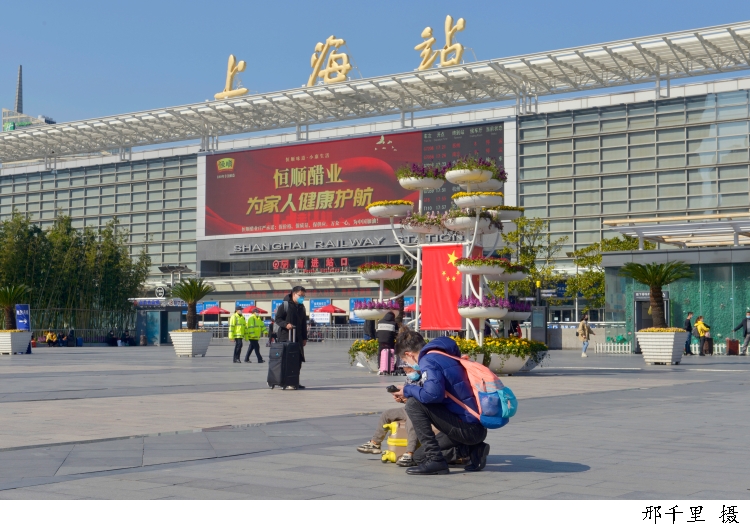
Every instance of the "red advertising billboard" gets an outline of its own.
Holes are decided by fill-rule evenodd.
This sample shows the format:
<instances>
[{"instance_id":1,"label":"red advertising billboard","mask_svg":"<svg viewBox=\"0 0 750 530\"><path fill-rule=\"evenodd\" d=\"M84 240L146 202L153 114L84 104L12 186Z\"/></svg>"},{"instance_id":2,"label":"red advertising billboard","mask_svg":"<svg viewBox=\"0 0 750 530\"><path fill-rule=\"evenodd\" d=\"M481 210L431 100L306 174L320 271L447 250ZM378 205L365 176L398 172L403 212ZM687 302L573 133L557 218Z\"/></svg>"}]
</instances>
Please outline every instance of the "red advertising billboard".
<instances>
[{"instance_id":1,"label":"red advertising billboard","mask_svg":"<svg viewBox=\"0 0 750 530\"><path fill-rule=\"evenodd\" d=\"M477 153L503 160L503 123L415 132L411 132L234 152L206 156L205 236L246 235L293 231L335 230L389 225L389 220L372 217L365 208L371 201L402 199L418 202L418 192L402 189L394 174L399 167L413 163L444 164L467 154ZM442 188L425 194L425 211L449 208L451 194L460 189L448 184Z\"/></svg>"}]
</instances>

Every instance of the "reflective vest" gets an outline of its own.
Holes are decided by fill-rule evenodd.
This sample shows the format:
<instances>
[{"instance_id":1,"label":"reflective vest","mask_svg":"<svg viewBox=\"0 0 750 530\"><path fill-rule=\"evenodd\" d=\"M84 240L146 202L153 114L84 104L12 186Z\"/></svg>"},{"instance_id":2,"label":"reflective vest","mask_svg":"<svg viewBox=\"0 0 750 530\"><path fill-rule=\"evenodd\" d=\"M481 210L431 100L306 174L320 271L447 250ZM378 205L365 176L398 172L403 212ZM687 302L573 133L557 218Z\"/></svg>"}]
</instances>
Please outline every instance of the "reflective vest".
<instances>
[{"instance_id":1,"label":"reflective vest","mask_svg":"<svg viewBox=\"0 0 750 530\"><path fill-rule=\"evenodd\" d=\"M246 322L245 334L244 336L245 340L259 340L265 330L265 324L263 320L259 317L253 314Z\"/></svg>"},{"instance_id":2,"label":"reflective vest","mask_svg":"<svg viewBox=\"0 0 750 530\"><path fill-rule=\"evenodd\" d=\"M235 312L231 317L229 321L229 339L242 339L245 333L246 323L245 319L242 315Z\"/></svg>"}]
</instances>

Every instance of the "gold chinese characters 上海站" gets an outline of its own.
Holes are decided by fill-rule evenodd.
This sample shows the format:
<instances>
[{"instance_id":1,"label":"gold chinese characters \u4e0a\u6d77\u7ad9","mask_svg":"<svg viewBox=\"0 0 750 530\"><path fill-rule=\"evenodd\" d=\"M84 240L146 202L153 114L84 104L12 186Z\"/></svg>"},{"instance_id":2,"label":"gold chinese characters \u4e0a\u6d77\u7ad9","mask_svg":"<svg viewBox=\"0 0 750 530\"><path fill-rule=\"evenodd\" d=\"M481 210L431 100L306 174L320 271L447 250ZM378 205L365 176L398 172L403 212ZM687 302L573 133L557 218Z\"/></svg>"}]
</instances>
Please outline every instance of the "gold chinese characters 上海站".
<instances>
[{"instance_id":1,"label":"gold chinese characters \u4e0a\u6d77\u7ad9","mask_svg":"<svg viewBox=\"0 0 750 530\"><path fill-rule=\"evenodd\" d=\"M230 55L229 57L225 85L224 89L222 92L215 94L215 99L224 99L243 95L248 92L248 88L233 88L234 83L234 79L237 73L244 71L246 67L246 64L244 60L237 62L234 55Z\"/></svg>"},{"instance_id":2,"label":"gold chinese characters \u4e0a\u6d77\u7ad9","mask_svg":"<svg viewBox=\"0 0 750 530\"><path fill-rule=\"evenodd\" d=\"M421 51L420 55L422 60L418 68L419 71L427 70L433 66L439 55L440 57L440 67L454 66L460 64L463 55L464 47L459 43L452 42L456 33L465 29L466 22L464 18L459 18L454 26L452 15L447 15L445 22L445 33L446 45L441 49L434 52L432 48L436 41L431 27L426 27L423 31L421 35L425 40L413 49Z\"/></svg>"},{"instance_id":3,"label":"gold chinese characters \u4e0a\u6d77\u7ad9","mask_svg":"<svg viewBox=\"0 0 750 530\"><path fill-rule=\"evenodd\" d=\"M347 53L338 53L338 48L346 44L345 39L338 39L332 35L326 39L325 43L318 42L315 47L315 50L311 57L310 65L313 70L307 82L307 86L314 86L320 76L325 84L331 84L346 81L348 73L352 68Z\"/></svg>"}]
</instances>

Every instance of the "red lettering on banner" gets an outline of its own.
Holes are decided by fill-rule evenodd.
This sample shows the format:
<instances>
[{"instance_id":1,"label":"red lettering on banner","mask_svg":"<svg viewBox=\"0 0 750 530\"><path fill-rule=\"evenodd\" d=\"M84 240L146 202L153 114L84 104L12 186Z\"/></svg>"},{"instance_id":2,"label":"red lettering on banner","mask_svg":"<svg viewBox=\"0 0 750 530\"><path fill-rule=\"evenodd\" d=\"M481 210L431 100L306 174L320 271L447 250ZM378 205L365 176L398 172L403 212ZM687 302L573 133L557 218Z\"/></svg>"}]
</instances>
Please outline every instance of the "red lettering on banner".
<instances>
[{"instance_id":1,"label":"red lettering on banner","mask_svg":"<svg viewBox=\"0 0 750 530\"><path fill-rule=\"evenodd\" d=\"M281 260L281 268L284 269L289 269L289 260Z\"/></svg>"},{"instance_id":2,"label":"red lettering on banner","mask_svg":"<svg viewBox=\"0 0 750 530\"><path fill-rule=\"evenodd\" d=\"M311 261L311 268L317 269L319 266L319 259L317 258L312 258Z\"/></svg>"},{"instance_id":3,"label":"red lettering on banner","mask_svg":"<svg viewBox=\"0 0 750 530\"><path fill-rule=\"evenodd\" d=\"M332 258L326 258L326 267L334 267L334 259Z\"/></svg>"},{"instance_id":4,"label":"red lettering on banner","mask_svg":"<svg viewBox=\"0 0 750 530\"><path fill-rule=\"evenodd\" d=\"M348 262L348 258L344 257L346 258L341 258L340 263L341 267L348 267L349 263Z\"/></svg>"},{"instance_id":5,"label":"red lettering on banner","mask_svg":"<svg viewBox=\"0 0 750 530\"><path fill-rule=\"evenodd\" d=\"M273 268L275 269L279 269L280 266L280 262L278 260L274 260L272 264Z\"/></svg>"}]
</instances>

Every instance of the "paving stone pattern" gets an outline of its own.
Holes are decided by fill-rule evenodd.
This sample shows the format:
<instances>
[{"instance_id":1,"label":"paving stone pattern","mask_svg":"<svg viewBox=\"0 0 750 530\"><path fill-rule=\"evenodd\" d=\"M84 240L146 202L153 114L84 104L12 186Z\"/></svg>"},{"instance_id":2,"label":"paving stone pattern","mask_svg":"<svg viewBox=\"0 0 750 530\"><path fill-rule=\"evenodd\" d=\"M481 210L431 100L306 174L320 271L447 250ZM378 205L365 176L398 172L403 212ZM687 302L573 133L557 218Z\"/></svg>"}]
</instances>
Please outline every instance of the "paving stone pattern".
<instances>
[{"instance_id":1,"label":"paving stone pattern","mask_svg":"<svg viewBox=\"0 0 750 530\"><path fill-rule=\"evenodd\" d=\"M354 447L370 438L379 412L394 405L384 388L400 379L370 375L363 368L349 367L345 344L336 342L309 345L301 380L309 389L295 392L268 389L265 383L266 365L231 363L231 345L213 345L206 358L178 359L169 347L36 349L33 356L0 357L0 499L500 499L643 499L692 498L724 500L750 498L750 465L745 455L750 439L750 360L746 357L689 357L679 366L646 366L639 356L612 355L581 358L578 352L553 352L545 366L527 374L503 378L520 399L519 413L507 427L489 432L491 451L484 473L467 473L457 467L446 477L410 477L393 464L382 464L378 456L357 454Z\"/></svg>"}]
</instances>

